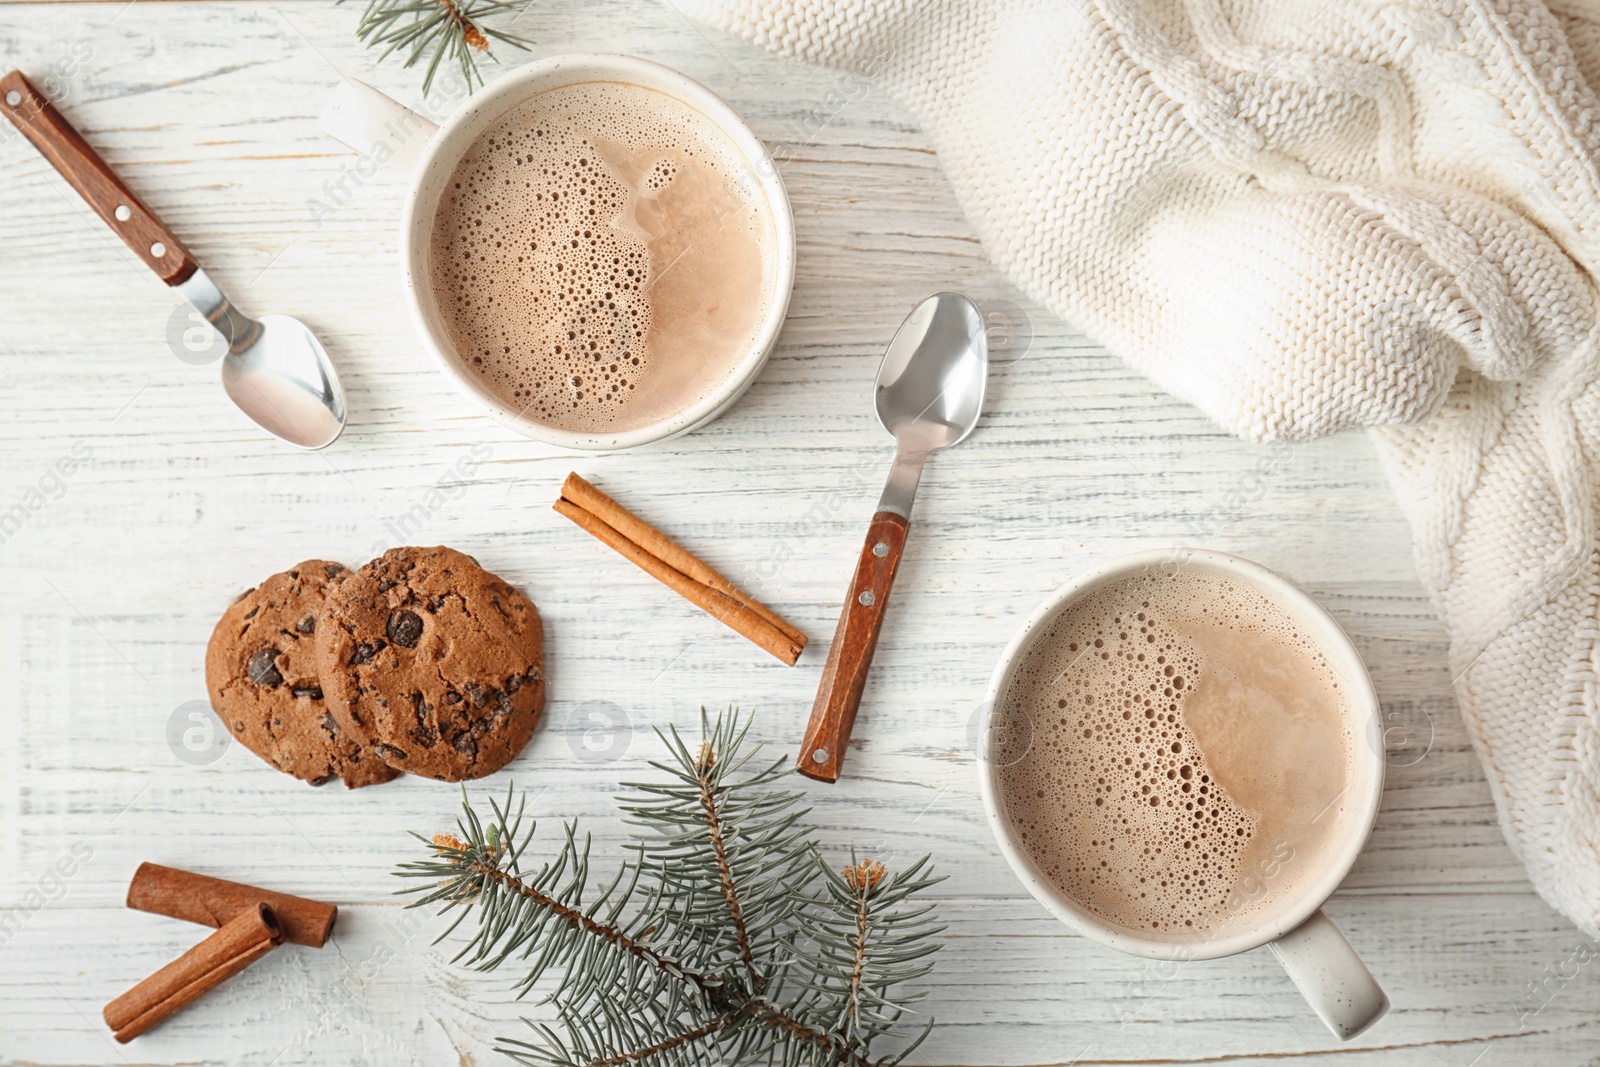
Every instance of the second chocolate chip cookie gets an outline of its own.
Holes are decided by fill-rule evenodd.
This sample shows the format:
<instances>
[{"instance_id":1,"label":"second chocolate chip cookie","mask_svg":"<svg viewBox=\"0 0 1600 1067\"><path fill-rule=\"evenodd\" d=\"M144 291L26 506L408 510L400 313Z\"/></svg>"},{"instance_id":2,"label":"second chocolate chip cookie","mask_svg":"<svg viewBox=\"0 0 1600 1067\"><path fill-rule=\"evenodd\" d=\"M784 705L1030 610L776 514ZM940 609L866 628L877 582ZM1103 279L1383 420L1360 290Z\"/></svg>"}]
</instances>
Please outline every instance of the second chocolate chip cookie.
<instances>
[{"instance_id":1,"label":"second chocolate chip cookie","mask_svg":"<svg viewBox=\"0 0 1600 1067\"><path fill-rule=\"evenodd\" d=\"M371 561L331 593L316 632L318 664L327 706L343 728L367 742L388 765L407 772L453 782L482 776L504 767L530 739L544 705L543 629L536 607L524 594L454 549L401 547Z\"/></svg>"}]
</instances>

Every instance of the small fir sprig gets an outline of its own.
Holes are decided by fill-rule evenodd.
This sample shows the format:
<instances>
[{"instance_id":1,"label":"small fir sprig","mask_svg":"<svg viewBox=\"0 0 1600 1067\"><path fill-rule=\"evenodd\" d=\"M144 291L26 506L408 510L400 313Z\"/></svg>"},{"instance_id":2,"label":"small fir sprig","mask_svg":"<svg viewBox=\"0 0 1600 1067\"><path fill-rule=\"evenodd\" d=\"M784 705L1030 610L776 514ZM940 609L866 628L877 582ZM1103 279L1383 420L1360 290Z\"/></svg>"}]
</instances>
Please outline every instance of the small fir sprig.
<instances>
[{"instance_id":1,"label":"small fir sprig","mask_svg":"<svg viewBox=\"0 0 1600 1067\"><path fill-rule=\"evenodd\" d=\"M368 0L357 27L357 37L369 47L383 46L379 62L399 50L407 55L403 66L410 67L431 51L422 87L424 96L429 92L441 63L447 59L458 66L467 91L484 82L478 64L480 58L494 59L490 41L499 41L518 48L528 49L532 42L519 36L484 25L487 18L515 9L520 0Z\"/></svg>"},{"instance_id":2,"label":"small fir sprig","mask_svg":"<svg viewBox=\"0 0 1600 1067\"><path fill-rule=\"evenodd\" d=\"M692 750L673 729L657 732L672 758L650 764L665 775L661 782L627 784L633 795L618 799L635 833L629 856L607 883L591 884L589 839L568 823L554 858L535 866L525 858L535 830L531 819L523 832L526 797L491 804L492 818L483 820L466 799L456 832L426 839L428 858L400 864L397 875L424 880L412 905L462 911L441 940L474 915L477 930L456 958L485 971L511 962L525 969L517 988L520 997L547 974L555 975L554 989L542 1002L553 1006L557 1025L528 1021L534 1040L502 1039L501 1050L520 1063L556 1067L689 1067L760 1062L788 1067L888 1067L901 1061L927 1035L931 1021L892 1054L875 1051L885 1038L896 1038L907 1006L925 996L902 988L927 974L939 945L932 905L912 902L915 894L935 883L926 856L893 876L879 861L855 857L840 871L828 867L811 842L800 793L773 788L789 771L784 760L756 766L758 747L743 751L748 722L732 712L710 723L702 711L702 743Z\"/></svg>"}]
</instances>

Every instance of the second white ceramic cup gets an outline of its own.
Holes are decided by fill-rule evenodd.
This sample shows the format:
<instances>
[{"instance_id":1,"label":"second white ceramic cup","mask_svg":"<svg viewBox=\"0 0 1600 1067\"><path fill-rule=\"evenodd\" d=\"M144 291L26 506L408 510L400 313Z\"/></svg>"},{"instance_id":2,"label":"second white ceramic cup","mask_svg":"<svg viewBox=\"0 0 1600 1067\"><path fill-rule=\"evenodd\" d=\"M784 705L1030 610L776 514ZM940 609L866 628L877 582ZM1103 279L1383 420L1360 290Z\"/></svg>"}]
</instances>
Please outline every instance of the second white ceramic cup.
<instances>
[{"instance_id":1,"label":"second white ceramic cup","mask_svg":"<svg viewBox=\"0 0 1600 1067\"><path fill-rule=\"evenodd\" d=\"M524 65L475 94L440 126L362 82L347 78L337 89L319 119L322 130L370 159L381 156L381 165L404 169L412 177L401 217L401 266L406 299L416 330L444 375L501 423L529 437L565 448L600 451L626 449L675 437L713 420L734 404L759 375L777 339L786 314L795 271L795 242L792 212L778 170L760 140L729 105L708 88L669 67L638 57L603 52L552 56ZM658 91L690 106L711 121L743 157L765 203L774 237L772 294L751 344L730 373L696 403L657 424L624 432L580 433L550 425L506 405L480 378L462 365L436 307L427 260L435 210L458 162L477 137L510 109L543 92L567 85L595 81L620 82Z\"/></svg>"},{"instance_id":2,"label":"second white ceramic cup","mask_svg":"<svg viewBox=\"0 0 1600 1067\"><path fill-rule=\"evenodd\" d=\"M1334 1034L1344 1041L1357 1036L1379 1020L1389 1008L1388 998L1341 932L1320 909L1348 873L1365 844L1380 806L1385 766L1379 703L1363 662L1343 629L1314 599L1286 579L1253 562L1226 553L1185 549L1162 549L1123 556L1074 579L1042 603L1008 645L992 677L978 725L980 784L983 805L1003 856L1034 897L1069 926L1096 942L1139 956L1176 961L1214 959L1268 945L1309 1004ZM1088 910L1039 872L1015 835L1005 813L998 784L1003 768L989 755L996 748L987 742L1004 725L996 721L995 708L1007 691L1025 651L1065 611L1096 590L1138 574L1180 567L1230 577L1266 595L1300 624L1326 656L1349 701L1353 739L1352 780L1343 799L1351 808L1341 822L1341 836L1318 871L1300 881L1297 889L1247 927L1189 940L1156 939L1111 923Z\"/></svg>"}]
</instances>

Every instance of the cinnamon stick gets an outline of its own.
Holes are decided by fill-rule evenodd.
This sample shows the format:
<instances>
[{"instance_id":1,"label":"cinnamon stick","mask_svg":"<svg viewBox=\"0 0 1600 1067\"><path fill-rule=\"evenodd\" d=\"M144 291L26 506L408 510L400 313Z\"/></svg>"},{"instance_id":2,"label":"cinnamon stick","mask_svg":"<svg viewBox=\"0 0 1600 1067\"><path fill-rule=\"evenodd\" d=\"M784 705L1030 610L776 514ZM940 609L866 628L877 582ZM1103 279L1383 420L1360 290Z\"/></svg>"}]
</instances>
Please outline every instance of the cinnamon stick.
<instances>
[{"instance_id":1,"label":"cinnamon stick","mask_svg":"<svg viewBox=\"0 0 1600 1067\"><path fill-rule=\"evenodd\" d=\"M130 884L126 901L128 907L219 928L258 903L265 903L271 908L286 941L313 947L323 947L337 916L337 906L330 904L146 862L137 869Z\"/></svg>"},{"instance_id":2,"label":"cinnamon stick","mask_svg":"<svg viewBox=\"0 0 1600 1067\"><path fill-rule=\"evenodd\" d=\"M664 584L788 665L794 665L808 641L804 634L654 526L641 519L575 473L570 473L553 508Z\"/></svg>"},{"instance_id":3,"label":"cinnamon stick","mask_svg":"<svg viewBox=\"0 0 1600 1067\"><path fill-rule=\"evenodd\" d=\"M105 1006L102 1015L119 1043L125 1043L149 1030L269 952L283 941L283 933L271 909L265 903L243 910L193 948Z\"/></svg>"}]
</instances>

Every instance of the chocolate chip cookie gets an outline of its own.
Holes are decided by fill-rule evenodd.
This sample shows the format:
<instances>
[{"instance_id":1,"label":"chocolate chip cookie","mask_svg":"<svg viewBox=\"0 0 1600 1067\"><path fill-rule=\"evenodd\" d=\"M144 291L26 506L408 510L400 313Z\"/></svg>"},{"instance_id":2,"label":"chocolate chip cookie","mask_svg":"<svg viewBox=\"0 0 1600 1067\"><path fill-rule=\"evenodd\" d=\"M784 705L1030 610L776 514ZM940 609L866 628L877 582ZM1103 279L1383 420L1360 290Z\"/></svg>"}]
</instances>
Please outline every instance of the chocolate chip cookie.
<instances>
[{"instance_id":1,"label":"chocolate chip cookie","mask_svg":"<svg viewBox=\"0 0 1600 1067\"><path fill-rule=\"evenodd\" d=\"M400 547L368 563L330 594L317 635L318 662L329 708L342 727L365 742L392 768L447 781L458 781L488 775L507 764L531 737L544 705L543 628L537 609L523 593L483 568L472 558L450 548Z\"/></svg>"},{"instance_id":2,"label":"chocolate chip cookie","mask_svg":"<svg viewBox=\"0 0 1600 1067\"><path fill-rule=\"evenodd\" d=\"M339 726L327 710L317 664L315 633L327 594L352 574L341 564L311 559L272 577L234 600L214 629L206 653L206 683L214 710L236 739L275 768L318 786L339 777L351 788L389 781L399 774Z\"/></svg>"}]
</instances>

